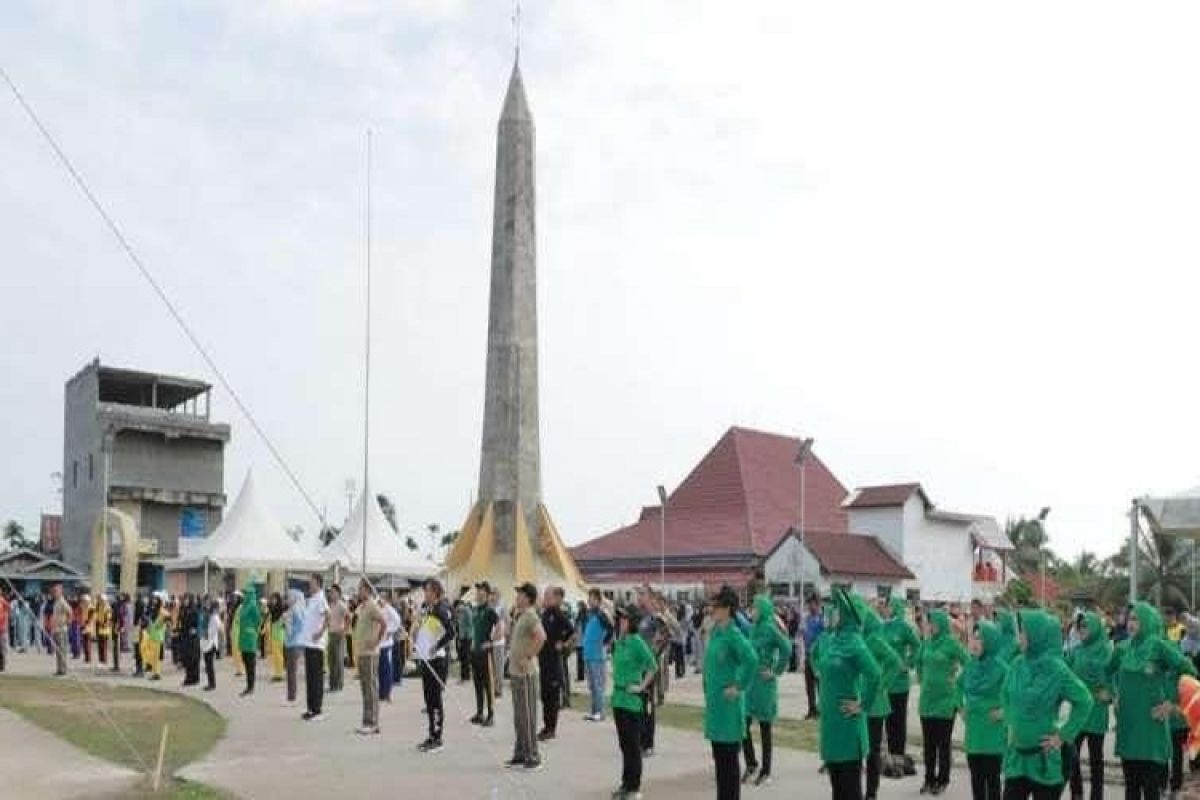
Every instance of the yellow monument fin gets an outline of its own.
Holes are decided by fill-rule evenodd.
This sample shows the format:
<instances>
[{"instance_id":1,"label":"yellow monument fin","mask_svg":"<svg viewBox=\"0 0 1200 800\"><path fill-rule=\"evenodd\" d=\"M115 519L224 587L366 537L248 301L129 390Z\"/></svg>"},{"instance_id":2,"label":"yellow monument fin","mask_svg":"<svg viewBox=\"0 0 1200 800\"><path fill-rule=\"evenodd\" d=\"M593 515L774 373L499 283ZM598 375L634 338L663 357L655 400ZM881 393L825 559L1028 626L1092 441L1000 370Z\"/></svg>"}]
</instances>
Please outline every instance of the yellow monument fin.
<instances>
[{"instance_id":1,"label":"yellow monument fin","mask_svg":"<svg viewBox=\"0 0 1200 800\"><path fill-rule=\"evenodd\" d=\"M478 501L472 509L446 559L444 569L453 570L457 569L467 562L473 552L483 519L483 503Z\"/></svg>"},{"instance_id":2,"label":"yellow monument fin","mask_svg":"<svg viewBox=\"0 0 1200 800\"><path fill-rule=\"evenodd\" d=\"M570 583L582 588L584 583L575 562L563 543L551 518L545 506L539 503L538 514L539 530L539 546L543 554L564 578Z\"/></svg>"},{"instance_id":3,"label":"yellow monument fin","mask_svg":"<svg viewBox=\"0 0 1200 800\"><path fill-rule=\"evenodd\" d=\"M495 541L494 509L492 503L487 503L481 522L477 525L466 565L461 571L461 576L467 581L471 582L484 579L489 576Z\"/></svg>"}]
</instances>

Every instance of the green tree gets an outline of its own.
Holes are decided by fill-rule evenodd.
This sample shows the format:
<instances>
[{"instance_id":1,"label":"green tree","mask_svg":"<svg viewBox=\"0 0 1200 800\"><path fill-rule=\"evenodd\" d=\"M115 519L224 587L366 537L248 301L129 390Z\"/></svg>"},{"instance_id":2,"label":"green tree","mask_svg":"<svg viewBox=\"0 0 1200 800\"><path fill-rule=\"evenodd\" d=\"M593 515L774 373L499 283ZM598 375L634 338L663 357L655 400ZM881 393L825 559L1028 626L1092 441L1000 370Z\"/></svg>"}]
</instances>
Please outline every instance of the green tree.
<instances>
[{"instance_id":1,"label":"green tree","mask_svg":"<svg viewBox=\"0 0 1200 800\"><path fill-rule=\"evenodd\" d=\"M377 495L377 501L384 516L393 530L398 532L397 511L396 507L387 495L381 493Z\"/></svg>"},{"instance_id":2,"label":"green tree","mask_svg":"<svg viewBox=\"0 0 1200 800\"><path fill-rule=\"evenodd\" d=\"M9 519L4 526L2 536L9 549L33 549L36 543L25 536L25 529L18 521Z\"/></svg>"}]
</instances>

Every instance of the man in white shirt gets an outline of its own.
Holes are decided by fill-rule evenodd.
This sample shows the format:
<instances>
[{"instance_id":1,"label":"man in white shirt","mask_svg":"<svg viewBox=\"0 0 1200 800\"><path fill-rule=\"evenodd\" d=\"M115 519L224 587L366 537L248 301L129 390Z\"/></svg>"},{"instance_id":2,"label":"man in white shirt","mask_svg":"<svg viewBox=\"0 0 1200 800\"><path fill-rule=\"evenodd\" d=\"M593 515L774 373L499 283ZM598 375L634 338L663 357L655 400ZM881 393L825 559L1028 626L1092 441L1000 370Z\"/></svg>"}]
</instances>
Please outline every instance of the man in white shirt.
<instances>
[{"instance_id":1,"label":"man in white shirt","mask_svg":"<svg viewBox=\"0 0 1200 800\"><path fill-rule=\"evenodd\" d=\"M391 692L395 679L393 650L396 634L400 629L402 624L399 612L395 609L390 597L385 597L380 602L381 611L385 624L385 631L379 645L379 674L378 678L379 688L379 700L391 703Z\"/></svg>"},{"instance_id":2,"label":"man in white shirt","mask_svg":"<svg viewBox=\"0 0 1200 800\"><path fill-rule=\"evenodd\" d=\"M323 576L315 573L310 577L302 629L302 640L304 651L307 704L307 710L301 717L307 721L318 721L323 719L322 710L324 687L324 666L329 620L329 608L323 590Z\"/></svg>"}]
</instances>

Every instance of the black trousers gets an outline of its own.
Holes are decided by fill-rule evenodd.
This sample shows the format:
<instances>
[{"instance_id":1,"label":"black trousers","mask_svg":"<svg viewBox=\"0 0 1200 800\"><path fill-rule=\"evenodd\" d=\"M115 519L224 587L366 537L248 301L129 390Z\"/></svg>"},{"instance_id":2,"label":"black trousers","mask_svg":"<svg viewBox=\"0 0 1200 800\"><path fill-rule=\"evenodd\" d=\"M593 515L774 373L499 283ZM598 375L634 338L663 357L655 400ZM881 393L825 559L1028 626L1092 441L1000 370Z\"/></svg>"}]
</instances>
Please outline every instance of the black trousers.
<instances>
[{"instance_id":1,"label":"black trousers","mask_svg":"<svg viewBox=\"0 0 1200 800\"><path fill-rule=\"evenodd\" d=\"M442 740L444 721L444 705L443 692L444 684L448 674L448 660L443 656L425 661L420 661L423 693L427 713L429 738L438 741Z\"/></svg>"},{"instance_id":2,"label":"black trousers","mask_svg":"<svg viewBox=\"0 0 1200 800\"><path fill-rule=\"evenodd\" d=\"M491 718L494 714L494 685L491 674L491 649L471 652L471 672L475 694L476 712L479 716L483 716L486 701L486 715Z\"/></svg>"},{"instance_id":3,"label":"black trousers","mask_svg":"<svg viewBox=\"0 0 1200 800\"><path fill-rule=\"evenodd\" d=\"M654 749L656 724L656 699L653 684L642 697L644 712L642 716L642 725L640 735L641 745L643 752Z\"/></svg>"},{"instance_id":4,"label":"black trousers","mask_svg":"<svg viewBox=\"0 0 1200 800\"><path fill-rule=\"evenodd\" d=\"M1063 784L1052 786L1037 783L1023 777L1009 779L1004 783L1003 800L1053 800L1057 800L1062 792Z\"/></svg>"},{"instance_id":5,"label":"black trousers","mask_svg":"<svg viewBox=\"0 0 1200 800\"><path fill-rule=\"evenodd\" d=\"M907 720L909 692L890 692L891 712L887 718L886 727L888 751L891 755L898 756L904 755L906 747L907 731Z\"/></svg>"},{"instance_id":6,"label":"black trousers","mask_svg":"<svg viewBox=\"0 0 1200 800\"><path fill-rule=\"evenodd\" d=\"M862 800L863 796L862 781L862 761L857 761L826 763L826 769L831 788L831 794L832 800Z\"/></svg>"},{"instance_id":7,"label":"black trousers","mask_svg":"<svg viewBox=\"0 0 1200 800\"><path fill-rule=\"evenodd\" d=\"M762 775L770 775L772 768L772 726L770 722L759 721L759 726L762 751ZM745 737L742 744L743 755L748 769L758 767L759 763L755 753L752 735L753 720L747 719Z\"/></svg>"},{"instance_id":8,"label":"black trousers","mask_svg":"<svg viewBox=\"0 0 1200 800\"><path fill-rule=\"evenodd\" d=\"M675 678L684 678L686 670L684 647L683 642L673 642L671 645L671 657L674 663Z\"/></svg>"},{"instance_id":9,"label":"black trousers","mask_svg":"<svg viewBox=\"0 0 1200 800\"><path fill-rule=\"evenodd\" d=\"M1083 784L1081 764L1083 755L1084 743L1087 743L1090 780L1090 800L1102 800L1104 792L1104 755L1103 750L1104 734L1092 734L1082 733L1075 740L1075 757L1072 762L1072 767L1070 775L1070 786L1072 796L1083 796Z\"/></svg>"},{"instance_id":10,"label":"black trousers","mask_svg":"<svg viewBox=\"0 0 1200 800\"><path fill-rule=\"evenodd\" d=\"M819 711L817 703L816 696L818 685L818 680L812 668L811 661L806 654L804 674L805 682L805 689L808 706L808 716L815 716Z\"/></svg>"},{"instance_id":11,"label":"black trousers","mask_svg":"<svg viewBox=\"0 0 1200 800\"><path fill-rule=\"evenodd\" d=\"M711 742L712 757L715 765L717 789L717 800L739 800L740 796L739 749L739 742Z\"/></svg>"},{"instance_id":12,"label":"black trousers","mask_svg":"<svg viewBox=\"0 0 1200 800\"><path fill-rule=\"evenodd\" d=\"M613 708L613 717L616 727L619 745L622 756L622 765L621 788L630 792L640 792L643 764L640 737L643 713L620 708Z\"/></svg>"},{"instance_id":13,"label":"black trousers","mask_svg":"<svg viewBox=\"0 0 1200 800\"><path fill-rule=\"evenodd\" d=\"M215 688L215 663L216 649L210 649L203 654L204 664L208 688Z\"/></svg>"},{"instance_id":14,"label":"black trousers","mask_svg":"<svg viewBox=\"0 0 1200 800\"><path fill-rule=\"evenodd\" d=\"M578 647L575 649L576 659L576 682L583 682L586 678L585 666L582 647Z\"/></svg>"},{"instance_id":15,"label":"black trousers","mask_svg":"<svg viewBox=\"0 0 1200 800\"><path fill-rule=\"evenodd\" d=\"M304 655L305 677L307 710L314 715L322 713L325 677L325 654L323 649L312 647L304 647Z\"/></svg>"},{"instance_id":16,"label":"black trousers","mask_svg":"<svg viewBox=\"0 0 1200 800\"><path fill-rule=\"evenodd\" d=\"M1122 760L1122 769L1125 781L1125 800L1158 800L1163 788L1162 784L1164 775L1162 765L1156 762L1141 760Z\"/></svg>"},{"instance_id":17,"label":"black trousers","mask_svg":"<svg viewBox=\"0 0 1200 800\"><path fill-rule=\"evenodd\" d=\"M885 721L885 717L868 716L867 723L869 748L866 766L866 797L873 798L877 796L880 779L882 738Z\"/></svg>"},{"instance_id":18,"label":"black trousers","mask_svg":"<svg viewBox=\"0 0 1200 800\"><path fill-rule=\"evenodd\" d=\"M120 668L119 664L120 646L120 632L114 627L111 637L112 671L119 672Z\"/></svg>"},{"instance_id":19,"label":"black trousers","mask_svg":"<svg viewBox=\"0 0 1200 800\"><path fill-rule=\"evenodd\" d=\"M570 652L565 650L560 653L559 661L561 670L560 675L560 693L561 697L560 708L571 708L571 687Z\"/></svg>"},{"instance_id":20,"label":"black trousers","mask_svg":"<svg viewBox=\"0 0 1200 800\"><path fill-rule=\"evenodd\" d=\"M193 633L189 633L181 637L183 653L183 659L185 670L185 685L195 685L199 683L200 654L198 637Z\"/></svg>"},{"instance_id":21,"label":"black trousers","mask_svg":"<svg viewBox=\"0 0 1200 800\"><path fill-rule=\"evenodd\" d=\"M973 800L1001 800L1001 775L1003 755L967 754L967 760L970 773L972 794Z\"/></svg>"},{"instance_id":22,"label":"black trousers","mask_svg":"<svg viewBox=\"0 0 1200 800\"><path fill-rule=\"evenodd\" d=\"M929 717L921 717L921 724L923 737L924 773L924 783L929 786L944 786L949 784L951 760L951 740L954 723L954 718L945 719Z\"/></svg>"},{"instance_id":23,"label":"black trousers","mask_svg":"<svg viewBox=\"0 0 1200 800\"><path fill-rule=\"evenodd\" d=\"M457 643L457 652L460 665L460 679L464 682L471 679L472 666L471 651L471 639L459 639Z\"/></svg>"},{"instance_id":24,"label":"black trousers","mask_svg":"<svg viewBox=\"0 0 1200 800\"><path fill-rule=\"evenodd\" d=\"M246 683L246 691L250 692L254 691L255 686L256 670L255 671L256 663L257 653L253 651L243 651L241 654L245 673Z\"/></svg>"},{"instance_id":25,"label":"black trousers","mask_svg":"<svg viewBox=\"0 0 1200 800\"><path fill-rule=\"evenodd\" d=\"M560 706L562 698L563 684L561 670L546 669L541 671L540 680L540 697L542 705L543 729L550 733L556 732Z\"/></svg>"},{"instance_id":26,"label":"black trousers","mask_svg":"<svg viewBox=\"0 0 1200 800\"><path fill-rule=\"evenodd\" d=\"M1183 780L1183 770L1184 760L1183 749L1189 733L1187 729L1179 730L1171 729L1171 756L1169 786L1170 792L1176 792L1181 789Z\"/></svg>"}]
</instances>

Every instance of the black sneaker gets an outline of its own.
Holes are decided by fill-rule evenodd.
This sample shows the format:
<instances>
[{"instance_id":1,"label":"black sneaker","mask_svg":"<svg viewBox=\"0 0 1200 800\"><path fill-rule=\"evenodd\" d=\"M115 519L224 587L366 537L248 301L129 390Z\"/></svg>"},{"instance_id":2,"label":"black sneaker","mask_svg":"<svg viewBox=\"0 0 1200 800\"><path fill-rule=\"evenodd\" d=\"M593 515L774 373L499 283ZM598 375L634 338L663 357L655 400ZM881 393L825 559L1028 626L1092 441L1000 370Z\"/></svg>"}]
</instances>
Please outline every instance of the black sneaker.
<instances>
[{"instance_id":1,"label":"black sneaker","mask_svg":"<svg viewBox=\"0 0 1200 800\"><path fill-rule=\"evenodd\" d=\"M302 715L302 720L307 721L311 720L315 715L310 711L305 711Z\"/></svg>"},{"instance_id":2,"label":"black sneaker","mask_svg":"<svg viewBox=\"0 0 1200 800\"><path fill-rule=\"evenodd\" d=\"M770 774L766 772L760 772L753 784L757 787L770 785L772 782L772 778Z\"/></svg>"},{"instance_id":3,"label":"black sneaker","mask_svg":"<svg viewBox=\"0 0 1200 800\"><path fill-rule=\"evenodd\" d=\"M543 764L540 758L531 758L525 760L522 766L527 771L537 771L542 770Z\"/></svg>"},{"instance_id":4,"label":"black sneaker","mask_svg":"<svg viewBox=\"0 0 1200 800\"><path fill-rule=\"evenodd\" d=\"M919 790L919 794L923 795L932 793L934 790L934 786L928 782L922 784Z\"/></svg>"},{"instance_id":5,"label":"black sneaker","mask_svg":"<svg viewBox=\"0 0 1200 800\"><path fill-rule=\"evenodd\" d=\"M503 766L510 769L524 766L526 759L514 757L504 762Z\"/></svg>"},{"instance_id":6,"label":"black sneaker","mask_svg":"<svg viewBox=\"0 0 1200 800\"><path fill-rule=\"evenodd\" d=\"M748 784L755 779L758 768L758 764L749 764L743 774L742 781L743 784Z\"/></svg>"},{"instance_id":7,"label":"black sneaker","mask_svg":"<svg viewBox=\"0 0 1200 800\"><path fill-rule=\"evenodd\" d=\"M556 735L554 731L544 729L538 733L536 738L540 742L546 742L555 739Z\"/></svg>"},{"instance_id":8,"label":"black sneaker","mask_svg":"<svg viewBox=\"0 0 1200 800\"><path fill-rule=\"evenodd\" d=\"M417 747L418 751L423 752L428 752L433 749L434 745L434 740L430 737L421 742Z\"/></svg>"},{"instance_id":9,"label":"black sneaker","mask_svg":"<svg viewBox=\"0 0 1200 800\"><path fill-rule=\"evenodd\" d=\"M483 716L477 713L468 720L470 724L475 725L481 725L483 721Z\"/></svg>"},{"instance_id":10,"label":"black sneaker","mask_svg":"<svg viewBox=\"0 0 1200 800\"><path fill-rule=\"evenodd\" d=\"M490 713L481 723L481 727L492 727L494 724L494 716Z\"/></svg>"}]
</instances>

